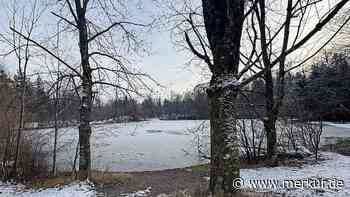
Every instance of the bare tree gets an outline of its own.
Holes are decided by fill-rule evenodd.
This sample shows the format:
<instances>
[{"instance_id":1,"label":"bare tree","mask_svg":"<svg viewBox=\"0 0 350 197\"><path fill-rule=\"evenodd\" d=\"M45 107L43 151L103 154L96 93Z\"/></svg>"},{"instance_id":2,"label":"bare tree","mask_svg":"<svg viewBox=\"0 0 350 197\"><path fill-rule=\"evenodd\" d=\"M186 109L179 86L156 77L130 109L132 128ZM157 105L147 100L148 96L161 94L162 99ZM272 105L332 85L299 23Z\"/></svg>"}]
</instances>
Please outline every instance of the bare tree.
<instances>
[{"instance_id":1,"label":"bare tree","mask_svg":"<svg viewBox=\"0 0 350 197\"><path fill-rule=\"evenodd\" d=\"M55 176L57 171L56 170L57 147L58 140L59 124L60 123L58 123L60 111L64 110L59 108L61 87L62 85L63 80L61 80L63 74L60 70L61 61L57 61L57 70L55 71L56 77L54 80L54 76L51 76L53 82L54 102L54 145L53 150L52 165L52 169L51 173ZM60 57L59 44L60 46L60 23L61 22L57 23L57 40L56 45L57 51L56 53L57 57ZM54 74L52 73L50 72L50 74Z\"/></svg>"},{"instance_id":2,"label":"bare tree","mask_svg":"<svg viewBox=\"0 0 350 197\"><path fill-rule=\"evenodd\" d=\"M89 177L91 166L90 140L91 132L90 119L94 93L93 87L100 86L112 86L126 92L131 92L137 94L141 92L138 88L142 88L147 90L151 90L145 80L155 82L149 76L138 71L132 70L127 67L128 60L119 52L122 51L128 53L138 51L142 46L140 41L137 37L135 27L142 29L151 27L150 24L137 23L133 22L123 15L124 1L86 0L76 0L72 1L68 0L60 0L52 7L57 9L50 13L66 24L65 32L73 37L77 42L79 47L77 50L80 57L79 64L69 63L63 58L57 56L50 47L22 33L15 27L11 27L11 30L55 58L70 71L70 75L79 80L80 84L79 88L80 102L79 137L79 179L85 179ZM120 84L115 83L111 76L120 79ZM103 17L103 21L98 19Z\"/></svg>"},{"instance_id":3,"label":"bare tree","mask_svg":"<svg viewBox=\"0 0 350 197\"><path fill-rule=\"evenodd\" d=\"M14 161L10 175L13 178L17 176L17 169L20 155L20 147L22 135L22 130L24 129L25 119L27 115L25 111L27 100L26 102L27 86L27 72L29 64L31 59L34 55L31 50L31 46L30 42L17 34L13 32L7 33L9 34L4 33L0 35L1 37L1 41L9 47L6 47L7 51L0 55L4 57L11 56L16 59L18 75L19 90L20 94L19 97L18 128L17 128L15 152ZM18 29L19 32L24 33L31 37L40 16L40 11L38 7L38 3L36 0L32 2L30 11L28 11L23 4L22 8L17 1L13 1L9 6L10 7L9 14L9 22L11 26Z\"/></svg>"},{"instance_id":4,"label":"bare tree","mask_svg":"<svg viewBox=\"0 0 350 197\"><path fill-rule=\"evenodd\" d=\"M11 156L12 146L14 139L14 129L18 122L17 114L18 108L15 101L17 100L16 96L15 87L14 81L10 79L4 71L0 71L0 89L1 93L0 97L1 101L0 108L0 138L2 143L0 143L1 149L0 153L2 154L1 159L1 167L0 171L3 180L7 180L9 175Z\"/></svg>"},{"instance_id":5,"label":"bare tree","mask_svg":"<svg viewBox=\"0 0 350 197\"><path fill-rule=\"evenodd\" d=\"M265 81L266 113L263 120L266 132L267 142L267 157L272 158L276 153L277 138L276 127L276 123L283 101L285 93L285 75L292 70L298 68L313 57L327 45L339 32L350 18L349 16L336 31L328 39L309 54L292 61L287 66L288 57L293 57L293 53L308 44L338 13L346 4L348 0L342 0L337 2L328 9L319 9L324 5L322 1L302 0L288 0L282 10L274 7L277 5L270 5L264 0L259 0L254 4L252 13L247 21L247 29L248 41L251 47L251 54L244 64L249 68L252 62L260 63L253 67L263 73L262 77ZM311 19L306 16L311 12L318 13L318 19ZM274 65L278 65L276 81L274 83L273 69ZM273 22L273 18L278 21Z\"/></svg>"}]
</instances>

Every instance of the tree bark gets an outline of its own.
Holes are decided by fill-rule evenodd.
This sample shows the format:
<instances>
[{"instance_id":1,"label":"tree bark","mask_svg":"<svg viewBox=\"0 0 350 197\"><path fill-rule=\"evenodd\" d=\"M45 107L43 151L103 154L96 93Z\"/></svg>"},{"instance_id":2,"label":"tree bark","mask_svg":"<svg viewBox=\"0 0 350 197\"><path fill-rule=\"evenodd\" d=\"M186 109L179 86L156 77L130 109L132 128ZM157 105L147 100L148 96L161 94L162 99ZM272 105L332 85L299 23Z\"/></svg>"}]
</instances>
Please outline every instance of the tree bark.
<instances>
[{"instance_id":1,"label":"tree bark","mask_svg":"<svg viewBox=\"0 0 350 197\"><path fill-rule=\"evenodd\" d=\"M20 106L19 118L17 135L16 138L16 145L14 162L10 175L11 178L15 178L17 175L18 162L20 151L20 146L22 134L22 130L24 126L24 116L25 104L26 86L26 79L25 72L23 75L21 72L21 77L20 81L21 85Z\"/></svg>"},{"instance_id":2,"label":"tree bark","mask_svg":"<svg viewBox=\"0 0 350 197\"><path fill-rule=\"evenodd\" d=\"M92 104L92 73L91 68L89 62L89 49L88 36L86 14L85 10L81 4L80 0L75 0L78 21L79 39L79 43L81 59L81 66L83 70L82 83L80 97L81 97L80 106L80 114L79 137L79 157L79 168L78 179L83 180L88 179L90 175L91 165L90 141L91 131L90 120Z\"/></svg>"},{"instance_id":3,"label":"tree bark","mask_svg":"<svg viewBox=\"0 0 350 197\"><path fill-rule=\"evenodd\" d=\"M210 116L211 144L211 149L210 190L212 194L214 194L221 190L225 192L225 196L230 196L234 192L235 188L233 188L233 180L240 177L239 144L236 122L235 111L235 102L237 95L237 90L225 89L221 91L209 96Z\"/></svg>"},{"instance_id":4,"label":"tree bark","mask_svg":"<svg viewBox=\"0 0 350 197\"><path fill-rule=\"evenodd\" d=\"M266 108L266 115L264 118L264 126L266 134L267 144L267 157L271 159L275 154L276 152L276 122L276 116L274 112L274 106L275 102L274 97L274 84L272 76L271 68L267 64L264 80L265 78L265 88Z\"/></svg>"},{"instance_id":5,"label":"tree bark","mask_svg":"<svg viewBox=\"0 0 350 197\"><path fill-rule=\"evenodd\" d=\"M266 132L267 146L267 156L270 160L271 159L276 155L277 140L276 127L276 119L274 115L267 115L269 116L265 117L264 123L264 127ZM274 162L273 160L272 162Z\"/></svg>"},{"instance_id":6,"label":"tree bark","mask_svg":"<svg viewBox=\"0 0 350 197\"><path fill-rule=\"evenodd\" d=\"M91 163L90 142L91 130L90 121L92 93L91 84L90 86L87 82L83 82L83 92L81 98L80 115L79 136L79 145L80 149L79 154L79 170L78 177L80 180L84 180L90 177Z\"/></svg>"},{"instance_id":7,"label":"tree bark","mask_svg":"<svg viewBox=\"0 0 350 197\"><path fill-rule=\"evenodd\" d=\"M58 129L58 112L59 92L59 79L58 77L57 81L55 93L55 102L54 106L55 110L54 123L54 145L53 156L52 173L53 176L56 176L56 159L57 147Z\"/></svg>"},{"instance_id":8,"label":"tree bark","mask_svg":"<svg viewBox=\"0 0 350 197\"><path fill-rule=\"evenodd\" d=\"M237 118L235 114L235 102L240 86L237 80L238 70L239 66L241 37L242 33L244 17L244 0L219 1L213 0L202 0L204 21L206 32L213 58L213 64L208 65L212 73L212 77L208 91L210 111L211 153L211 164L210 181L209 190L213 196L219 191L223 191L224 196L233 196L238 189L233 187L233 181L240 177L239 152L239 143L236 124Z\"/></svg>"}]
</instances>

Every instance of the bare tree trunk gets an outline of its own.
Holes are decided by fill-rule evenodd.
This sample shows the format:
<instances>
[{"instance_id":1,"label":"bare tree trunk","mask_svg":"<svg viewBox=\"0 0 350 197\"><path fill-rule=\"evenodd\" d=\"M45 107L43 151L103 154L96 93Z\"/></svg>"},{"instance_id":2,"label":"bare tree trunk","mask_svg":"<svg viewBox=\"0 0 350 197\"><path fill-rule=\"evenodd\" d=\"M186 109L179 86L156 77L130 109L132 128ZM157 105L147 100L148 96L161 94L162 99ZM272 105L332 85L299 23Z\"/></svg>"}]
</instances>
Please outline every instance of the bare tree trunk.
<instances>
[{"instance_id":1,"label":"bare tree trunk","mask_svg":"<svg viewBox=\"0 0 350 197\"><path fill-rule=\"evenodd\" d=\"M81 92L80 111L79 139L80 150L79 165L79 172L78 179L82 180L89 178L91 167L90 138L91 134L90 117L91 113L92 101L92 73L89 62L89 56L88 45L89 47L88 39L86 15L86 9L84 9L80 1L81 0L75 0L76 9L77 13L77 20L79 32L79 43L81 59L81 64L83 71Z\"/></svg>"},{"instance_id":2,"label":"bare tree trunk","mask_svg":"<svg viewBox=\"0 0 350 197\"><path fill-rule=\"evenodd\" d=\"M264 122L264 127L266 132L267 142L267 157L271 159L272 158L276 155L277 140L276 127L276 119L275 115L271 114L272 115L268 114L267 118L266 116Z\"/></svg>"},{"instance_id":3,"label":"bare tree trunk","mask_svg":"<svg viewBox=\"0 0 350 197\"><path fill-rule=\"evenodd\" d=\"M75 150L75 153L73 161L72 172L72 174L76 180L77 177L76 168L76 165L79 153L79 149L80 145L79 147L79 142L77 142Z\"/></svg>"},{"instance_id":4,"label":"bare tree trunk","mask_svg":"<svg viewBox=\"0 0 350 197\"><path fill-rule=\"evenodd\" d=\"M274 101L275 103L274 96L274 87L272 75L270 67L266 69L265 78L265 88L266 108L266 115L264 118L264 127L266 132L267 146L267 157L271 159L275 154L276 152L276 144L277 146L276 138L277 134L276 133L276 116L277 116L274 112Z\"/></svg>"},{"instance_id":5,"label":"bare tree trunk","mask_svg":"<svg viewBox=\"0 0 350 197\"><path fill-rule=\"evenodd\" d=\"M83 82L83 93L81 96L80 116L79 135L79 145L80 149L79 154L79 173L78 178L81 180L87 179L89 177L91 168L91 161L90 144L91 128L90 124L91 104L91 85L85 83L87 83L88 82Z\"/></svg>"},{"instance_id":6,"label":"bare tree trunk","mask_svg":"<svg viewBox=\"0 0 350 197\"><path fill-rule=\"evenodd\" d=\"M60 61L57 61L57 76L55 92L55 115L54 122L55 120L54 142L53 159L52 172L53 176L56 176L56 165L57 147L58 129L58 122L59 108L60 90L60 82L64 79L60 79L60 73L61 75L60 68ZM58 23L57 26L57 38L56 42L57 46L57 49L59 49L60 37L60 23ZM59 50L57 52L57 56L60 57Z\"/></svg>"},{"instance_id":7,"label":"bare tree trunk","mask_svg":"<svg viewBox=\"0 0 350 197\"><path fill-rule=\"evenodd\" d=\"M8 176L9 170L8 172L7 166L9 159L9 151L11 140L11 129L10 124L9 122L11 121L8 121L7 132L5 148L2 161L3 173L3 179L4 181L8 179L9 178Z\"/></svg>"},{"instance_id":8,"label":"bare tree trunk","mask_svg":"<svg viewBox=\"0 0 350 197\"><path fill-rule=\"evenodd\" d=\"M237 120L235 116L234 109L235 102L237 95L237 91L231 89L227 89L216 93L214 95L210 95L209 99L210 111L211 149L210 190L213 194L222 189L226 195L233 192L233 179L240 177L239 170L240 170L239 151L239 143L236 122Z\"/></svg>"},{"instance_id":9,"label":"bare tree trunk","mask_svg":"<svg viewBox=\"0 0 350 197\"><path fill-rule=\"evenodd\" d=\"M57 147L58 129L58 110L59 88L59 77L57 80L55 96L55 110L54 125L55 129L54 134L54 145L53 156L52 173L53 176L56 176L56 159Z\"/></svg>"},{"instance_id":10,"label":"bare tree trunk","mask_svg":"<svg viewBox=\"0 0 350 197\"><path fill-rule=\"evenodd\" d=\"M9 175L13 178L17 176L17 171L19 152L21 140L21 136L24 123L24 117L25 99L26 90L25 85L25 73L24 76L21 76L21 84L20 107L18 129L16 139L16 145L14 162L11 173L10 174L12 175Z\"/></svg>"}]
</instances>

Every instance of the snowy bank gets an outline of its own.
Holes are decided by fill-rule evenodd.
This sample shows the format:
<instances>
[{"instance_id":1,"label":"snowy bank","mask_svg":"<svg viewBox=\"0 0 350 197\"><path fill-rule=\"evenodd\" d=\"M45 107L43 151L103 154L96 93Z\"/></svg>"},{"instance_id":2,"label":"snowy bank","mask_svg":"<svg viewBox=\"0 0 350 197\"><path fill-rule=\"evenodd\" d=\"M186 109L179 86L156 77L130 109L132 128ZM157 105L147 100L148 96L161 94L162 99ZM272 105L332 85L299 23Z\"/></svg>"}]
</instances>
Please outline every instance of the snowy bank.
<instances>
[{"instance_id":1,"label":"snowy bank","mask_svg":"<svg viewBox=\"0 0 350 197\"><path fill-rule=\"evenodd\" d=\"M341 128L350 129L350 123L337 123L329 122L325 122L325 124L331 126Z\"/></svg>"},{"instance_id":2,"label":"snowy bank","mask_svg":"<svg viewBox=\"0 0 350 197\"><path fill-rule=\"evenodd\" d=\"M28 190L24 188L26 187L20 184L16 185L11 184L3 183L0 182L0 197L93 197L97 196L97 193L93 190L93 185L89 182L74 183L60 188L51 188L40 190Z\"/></svg>"},{"instance_id":3,"label":"snowy bank","mask_svg":"<svg viewBox=\"0 0 350 197\"><path fill-rule=\"evenodd\" d=\"M265 189L271 191L285 193L289 196L331 196L346 197L350 196L350 157L341 155L336 153L322 152L321 156L327 160L318 162L317 164L309 165L305 165L299 168L297 167L275 167L269 168L247 169L241 169L241 176L244 181L243 188L249 189L256 188L250 184L249 180L278 180L277 183L283 183L280 181L289 180L321 179L327 180L334 179L343 181L344 185L338 190L330 189L328 187L320 188L304 188L300 189L284 188L280 185L281 186L275 186L275 188Z\"/></svg>"}]
</instances>

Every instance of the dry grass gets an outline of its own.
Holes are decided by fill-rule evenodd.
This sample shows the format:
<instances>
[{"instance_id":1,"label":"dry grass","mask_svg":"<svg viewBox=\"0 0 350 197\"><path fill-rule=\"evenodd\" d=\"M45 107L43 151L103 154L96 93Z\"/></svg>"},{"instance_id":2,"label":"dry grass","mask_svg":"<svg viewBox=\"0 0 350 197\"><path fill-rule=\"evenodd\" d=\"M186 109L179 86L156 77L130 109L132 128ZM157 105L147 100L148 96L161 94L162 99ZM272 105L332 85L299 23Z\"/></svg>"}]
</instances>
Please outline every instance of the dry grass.
<instances>
[{"instance_id":1,"label":"dry grass","mask_svg":"<svg viewBox=\"0 0 350 197\"><path fill-rule=\"evenodd\" d=\"M132 179L132 175L128 173L114 172L93 171L92 171L91 174L91 181L97 184L105 184L103 185L110 184L122 184L130 182Z\"/></svg>"},{"instance_id":2,"label":"dry grass","mask_svg":"<svg viewBox=\"0 0 350 197\"><path fill-rule=\"evenodd\" d=\"M193 170L191 171L197 174L208 174L209 172L209 164L203 164L201 165L197 165L189 167L190 170Z\"/></svg>"},{"instance_id":3,"label":"dry grass","mask_svg":"<svg viewBox=\"0 0 350 197\"><path fill-rule=\"evenodd\" d=\"M75 180L72 176L64 174L63 174L53 177L44 178L30 182L29 187L35 189L42 189L49 188L58 187L62 186L67 185L75 181Z\"/></svg>"}]
</instances>

